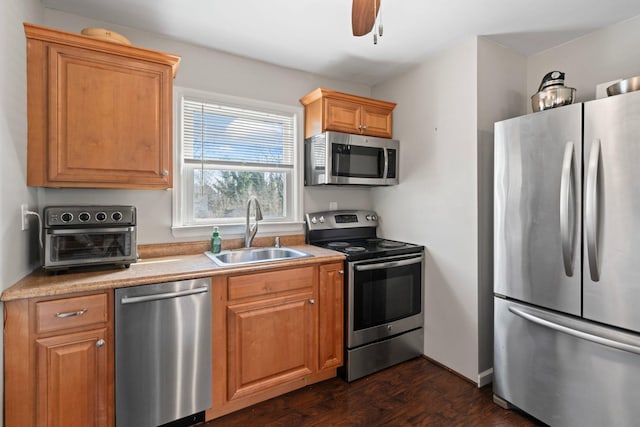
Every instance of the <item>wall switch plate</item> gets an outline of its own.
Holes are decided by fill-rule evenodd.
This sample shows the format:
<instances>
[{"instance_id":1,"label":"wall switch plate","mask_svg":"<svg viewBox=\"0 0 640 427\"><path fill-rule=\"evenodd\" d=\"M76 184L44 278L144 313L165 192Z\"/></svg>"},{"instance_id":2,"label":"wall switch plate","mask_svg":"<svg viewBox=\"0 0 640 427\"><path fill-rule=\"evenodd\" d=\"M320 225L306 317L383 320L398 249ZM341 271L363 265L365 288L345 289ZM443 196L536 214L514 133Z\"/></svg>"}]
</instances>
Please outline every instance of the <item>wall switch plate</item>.
<instances>
[{"instance_id":1,"label":"wall switch plate","mask_svg":"<svg viewBox=\"0 0 640 427\"><path fill-rule=\"evenodd\" d=\"M21 204L20 208L21 210L21 231L26 231L29 227L29 223L27 217L28 205L26 204Z\"/></svg>"},{"instance_id":2,"label":"wall switch plate","mask_svg":"<svg viewBox=\"0 0 640 427\"><path fill-rule=\"evenodd\" d=\"M329 210L337 210L338 208L337 202L333 201L331 202L329 202Z\"/></svg>"}]
</instances>

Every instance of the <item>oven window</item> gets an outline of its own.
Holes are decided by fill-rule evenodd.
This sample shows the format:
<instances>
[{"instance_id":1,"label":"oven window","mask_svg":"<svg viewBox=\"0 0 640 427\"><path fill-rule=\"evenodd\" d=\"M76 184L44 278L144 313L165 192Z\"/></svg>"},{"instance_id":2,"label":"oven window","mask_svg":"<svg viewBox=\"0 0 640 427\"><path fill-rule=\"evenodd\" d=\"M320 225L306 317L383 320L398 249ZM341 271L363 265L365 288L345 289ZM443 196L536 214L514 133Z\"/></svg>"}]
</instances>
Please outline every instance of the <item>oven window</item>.
<instances>
[{"instance_id":1,"label":"oven window","mask_svg":"<svg viewBox=\"0 0 640 427\"><path fill-rule=\"evenodd\" d=\"M68 261L88 259L102 259L120 257L127 257L131 255L131 236L129 232L117 232L109 233L102 232L98 233L84 233L65 235L51 235L51 260L55 262L62 261Z\"/></svg>"},{"instance_id":2,"label":"oven window","mask_svg":"<svg viewBox=\"0 0 640 427\"><path fill-rule=\"evenodd\" d=\"M397 267L354 272L354 298L353 302L354 330L355 331L384 324L420 313L422 304L421 269L421 262Z\"/></svg>"},{"instance_id":3,"label":"oven window","mask_svg":"<svg viewBox=\"0 0 640 427\"><path fill-rule=\"evenodd\" d=\"M333 175L338 176L366 178L383 178L384 168L384 149L380 148L340 144L333 143L332 146L332 165Z\"/></svg>"}]
</instances>

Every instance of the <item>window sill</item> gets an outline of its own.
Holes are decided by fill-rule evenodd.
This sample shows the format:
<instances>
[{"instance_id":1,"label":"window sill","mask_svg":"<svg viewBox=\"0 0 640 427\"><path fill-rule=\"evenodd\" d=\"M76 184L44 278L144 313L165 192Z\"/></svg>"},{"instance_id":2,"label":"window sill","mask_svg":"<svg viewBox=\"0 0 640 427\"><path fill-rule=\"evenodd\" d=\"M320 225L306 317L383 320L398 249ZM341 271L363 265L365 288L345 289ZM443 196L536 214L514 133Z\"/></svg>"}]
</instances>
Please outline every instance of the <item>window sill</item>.
<instances>
[{"instance_id":1,"label":"window sill","mask_svg":"<svg viewBox=\"0 0 640 427\"><path fill-rule=\"evenodd\" d=\"M245 224L212 224L204 225L172 226L172 235L177 238L195 238L208 239L211 235L214 226L218 227L223 238L244 238L245 234ZM273 235L283 235L304 234L304 221L298 221L296 222L260 222L258 226L258 236Z\"/></svg>"}]
</instances>

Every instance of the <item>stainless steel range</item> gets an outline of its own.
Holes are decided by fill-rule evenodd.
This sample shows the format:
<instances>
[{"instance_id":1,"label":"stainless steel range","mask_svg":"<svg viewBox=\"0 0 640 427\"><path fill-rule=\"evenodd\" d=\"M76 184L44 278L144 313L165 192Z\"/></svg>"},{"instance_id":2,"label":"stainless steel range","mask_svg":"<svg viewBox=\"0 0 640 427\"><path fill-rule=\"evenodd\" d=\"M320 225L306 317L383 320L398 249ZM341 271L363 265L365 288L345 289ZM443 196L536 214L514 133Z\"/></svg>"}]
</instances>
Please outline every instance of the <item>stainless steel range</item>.
<instances>
[{"instance_id":1,"label":"stainless steel range","mask_svg":"<svg viewBox=\"0 0 640 427\"><path fill-rule=\"evenodd\" d=\"M423 297L424 293L423 276L424 246L378 238L376 234L378 220L376 212L353 210L307 213L306 218L308 243L345 253L345 363L341 373L347 381L352 381L377 371L423 354Z\"/></svg>"}]
</instances>

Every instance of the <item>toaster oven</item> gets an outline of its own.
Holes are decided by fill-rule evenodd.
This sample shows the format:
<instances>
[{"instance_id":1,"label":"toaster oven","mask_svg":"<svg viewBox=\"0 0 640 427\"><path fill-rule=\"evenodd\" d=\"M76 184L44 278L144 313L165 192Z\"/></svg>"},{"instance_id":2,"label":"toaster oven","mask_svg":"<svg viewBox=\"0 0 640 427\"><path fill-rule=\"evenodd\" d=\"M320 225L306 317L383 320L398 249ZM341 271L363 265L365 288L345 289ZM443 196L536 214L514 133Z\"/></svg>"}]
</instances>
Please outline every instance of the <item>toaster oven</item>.
<instances>
[{"instance_id":1,"label":"toaster oven","mask_svg":"<svg viewBox=\"0 0 640 427\"><path fill-rule=\"evenodd\" d=\"M44 208L43 245L43 266L45 270L57 270L78 267L104 265L117 265L128 267L137 260L136 217L136 208L132 206L52 206Z\"/></svg>"}]
</instances>

